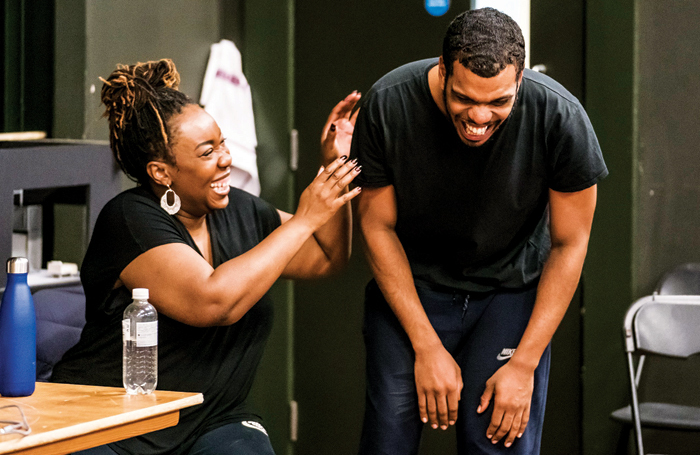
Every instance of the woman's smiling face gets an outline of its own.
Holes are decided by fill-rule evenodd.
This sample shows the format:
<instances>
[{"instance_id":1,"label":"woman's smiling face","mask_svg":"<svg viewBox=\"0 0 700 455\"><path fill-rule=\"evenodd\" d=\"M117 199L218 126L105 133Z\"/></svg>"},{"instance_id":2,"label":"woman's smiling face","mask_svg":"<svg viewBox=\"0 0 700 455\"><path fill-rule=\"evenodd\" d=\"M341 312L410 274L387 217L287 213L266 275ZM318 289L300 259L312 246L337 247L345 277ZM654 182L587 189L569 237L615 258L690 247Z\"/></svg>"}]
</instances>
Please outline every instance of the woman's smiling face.
<instances>
[{"instance_id":1,"label":"woman's smiling face","mask_svg":"<svg viewBox=\"0 0 700 455\"><path fill-rule=\"evenodd\" d=\"M171 187L182 200L181 215L193 217L198 217L215 210L225 208L228 204L229 183L231 156L217 123L206 111L197 105L191 104L184 107L181 113L171 119L169 124L172 140L170 147L176 164L167 164L172 181Z\"/></svg>"}]
</instances>

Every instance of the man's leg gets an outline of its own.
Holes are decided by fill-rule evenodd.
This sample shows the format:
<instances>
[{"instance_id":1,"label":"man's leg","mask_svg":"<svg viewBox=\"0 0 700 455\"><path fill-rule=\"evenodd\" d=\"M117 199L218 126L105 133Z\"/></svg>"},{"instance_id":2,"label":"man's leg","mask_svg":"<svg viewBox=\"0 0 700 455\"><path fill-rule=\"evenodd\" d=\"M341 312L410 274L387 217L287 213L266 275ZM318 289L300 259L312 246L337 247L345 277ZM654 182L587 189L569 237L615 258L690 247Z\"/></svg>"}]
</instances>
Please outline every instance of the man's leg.
<instances>
[{"instance_id":1,"label":"man's leg","mask_svg":"<svg viewBox=\"0 0 700 455\"><path fill-rule=\"evenodd\" d=\"M414 357L412 348L408 337L385 300L375 282L371 281L367 286L365 294L365 302L364 337L366 349L366 398L365 413L359 453L363 455L412 455L417 454L422 426L419 415L414 377Z\"/></svg>"},{"instance_id":2,"label":"man's leg","mask_svg":"<svg viewBox=\"0 0 700 455\"><path fill-rule=\"evenodd\" d=\"M457 356L463 375L464 385L457 424L459 454L483 453L488 454L533 455L539 454L549 372L550 348L546 349L535 372L534 387L531 405L529 422L522 438L517 438L509 449L503 445L505 437L495 445L485 436L493 410L493 397L487 410L479 415L476 411L487 380L504 364L517 346L529 321L536 295L536 286L523 291L499 292L482 297L471 297L467 313L467 320L472 315L478 315L478 320Z\"/></svg>"},{"instance_id":3,"label":"man's leg","mask_svg":"<svg viewBox=\"0 0 700 455\"><path fill-rule=\"evenodd\" d=\"M367 286L365 316L365 339L367 351L367 398L360 454L417 454L423 424L420 420L414 372L415 356L407 335L374 282ZM465 331L465 318L467 303L465 296L452 292L441 292L418 286L417 293L428 318L447 351L454 356L463 341Z\"/></svg>"}]
</instances>

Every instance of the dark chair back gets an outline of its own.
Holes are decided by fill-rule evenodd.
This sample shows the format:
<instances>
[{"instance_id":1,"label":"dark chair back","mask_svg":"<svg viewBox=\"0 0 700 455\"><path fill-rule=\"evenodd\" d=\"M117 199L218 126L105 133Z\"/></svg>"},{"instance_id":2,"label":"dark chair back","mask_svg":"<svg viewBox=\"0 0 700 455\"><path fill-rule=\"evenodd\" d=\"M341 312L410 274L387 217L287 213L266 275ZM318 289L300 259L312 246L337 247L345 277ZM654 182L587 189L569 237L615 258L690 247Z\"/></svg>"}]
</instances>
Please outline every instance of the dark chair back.
<instances>
[{"instance_id":1,"label":"dark chair back","mask_svg":"<svg viewBox=\"0 0 700 455\"><path fill-rule=\"evenodd\" d=\"M81 284L72 286L43 289L33 293L37 322L37 380L44 382L50 379L54 365L59 361L67 350L78 342L85 322L85 298Z\"/></svg>"},{"instance_id":2,"label":"dark chair back","mask_svg":"<svg viewBox=\"0 0 700 455\"><path fill-rule=\"evenodd\" d=\"M656 293L663 295L700 295L700 263L687 263L680 265L668 272L662 277L657 286Z\"/></svg>"}]
</instances>

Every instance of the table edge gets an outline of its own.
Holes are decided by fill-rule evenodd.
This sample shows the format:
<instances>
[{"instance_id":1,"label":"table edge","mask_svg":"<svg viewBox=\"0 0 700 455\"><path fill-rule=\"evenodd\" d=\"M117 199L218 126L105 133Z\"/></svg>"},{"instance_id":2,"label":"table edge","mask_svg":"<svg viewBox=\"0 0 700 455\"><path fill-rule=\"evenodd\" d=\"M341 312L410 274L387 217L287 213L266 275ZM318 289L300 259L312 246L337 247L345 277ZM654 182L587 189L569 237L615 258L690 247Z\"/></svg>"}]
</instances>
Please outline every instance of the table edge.
<instances>
[{"instance_id":1,"label":"table edge","mask_svg":"<svg viewBox=\"0 0 700 455\"><path fill-rule=\"evenodd\" d=\"M0 442L0 454L9 453L26 448L45 445L53 442L72 438L132 422L139 421L165 414L202 403L203 399L202 393L195 393L190 396L155 405L150 407L131 411L114 416L107 417L93 421L81 423L64 428L36 434L30 434L19 439Z\"/></svg>"}]
</instances>

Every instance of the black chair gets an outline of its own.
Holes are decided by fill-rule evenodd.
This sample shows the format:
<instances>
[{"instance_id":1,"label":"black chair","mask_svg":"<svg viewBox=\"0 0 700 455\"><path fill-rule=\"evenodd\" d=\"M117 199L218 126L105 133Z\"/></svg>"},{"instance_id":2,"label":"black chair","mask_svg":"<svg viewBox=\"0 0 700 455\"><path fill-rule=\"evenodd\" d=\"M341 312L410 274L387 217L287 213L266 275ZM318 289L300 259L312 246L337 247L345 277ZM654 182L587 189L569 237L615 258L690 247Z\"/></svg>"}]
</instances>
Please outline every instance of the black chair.
<instances>
[{"instance_id":1,"label":"black chair","mask_svg":"<svg viewBox=\"0 0 700 455\"><path fill-rule=\"evenodd\" d=\"M38 291L33 294L37 323L37 343L36 347L37 353L37 381L44 382L48 381L51 376L53 367L68 349L78 342L85 320L85 298L82 287L80 284L72 286L44 289Z\"/></svg>"},{"instance_id":2,"label":"black chair","mask_svg":"<svg viewBox=\"0 0 700 455\"><path fill-rule=\"evenodd\" d=\"M692 355L700 352L700 296L653 295L637 300L627 311L624 322L624 335L631 394L631 405L614 411L611 416L614 420L630 425L634 428L636 448L639 455L644 455L642 432L643 427L663 429L699 431L700 427L700 407L689 406L665 402L639 402L638 392L645 358L652 355L686 359Z\"/></svg>"},{"instance_id":3,"label":"black chair","mask_svg":"<svg viewBox=\"0 0 700 455\"><path fill-rule=\"evenodd\" d=\"M700 295L700 263L686 263L678 266L665 274L659 282L656 289L656 293L662 295Z\"/></svg>"}]
</instances>

